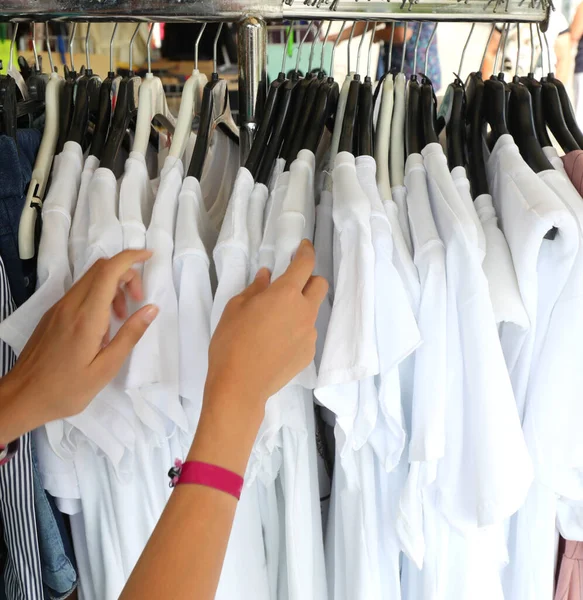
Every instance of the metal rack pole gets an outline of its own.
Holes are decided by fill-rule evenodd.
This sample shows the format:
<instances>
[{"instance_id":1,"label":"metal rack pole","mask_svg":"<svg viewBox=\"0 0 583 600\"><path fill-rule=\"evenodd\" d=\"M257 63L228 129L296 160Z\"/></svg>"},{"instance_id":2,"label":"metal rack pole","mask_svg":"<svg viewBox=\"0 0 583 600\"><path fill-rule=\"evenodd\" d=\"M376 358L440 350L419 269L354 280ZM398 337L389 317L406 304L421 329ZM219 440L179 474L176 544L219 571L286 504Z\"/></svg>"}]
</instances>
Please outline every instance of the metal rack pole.
<instances>
[{"instance_id":1,"label":"metal rack pole","mask_svg":"<svg viewBox=\"0 0 583 600\"><path fill-rule=\"evenodd\" d=\"M239 101L240 133L240 153L241 165L244 163L249 152L262 110L266 95L267 85L266 67L267 59L267 28L264 20L250 15L238 23L238 67L239 81L238 85Z\"/></svg>"}]
</instances>

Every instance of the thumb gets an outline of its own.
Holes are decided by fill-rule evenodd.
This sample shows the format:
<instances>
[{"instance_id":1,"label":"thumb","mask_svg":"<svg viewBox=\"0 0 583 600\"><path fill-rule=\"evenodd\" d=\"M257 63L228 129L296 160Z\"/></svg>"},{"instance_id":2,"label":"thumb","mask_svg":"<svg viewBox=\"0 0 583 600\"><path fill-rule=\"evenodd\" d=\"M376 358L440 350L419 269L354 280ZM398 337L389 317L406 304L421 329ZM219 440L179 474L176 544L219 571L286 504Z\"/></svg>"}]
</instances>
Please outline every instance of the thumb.
<instances>
[{"instance_id":1,"label":"thumb","mask_svg":"<svg viewBox=\"0 0 583 600\"><path fill-rule=\"evenodd\" d=\"M112 379L116 375L133 348L138 343L158 314L160 309L156 306L152 304L143 307L129 317L109 344L100 351L92 363L93 367L108 380Z\"/></svg>"},{"instance_id":2,"label":"thumb","mask_svg":"<svg viewBox=\"0 0 583 600\"><path fill-rule=\"evenodd\" d=\"M252 297L266 290L270 286L271 275L270 271L266 268L262 268L258 271L254 280L242 293L242 297L248 298Z\"/></svg>"}]
</instances>

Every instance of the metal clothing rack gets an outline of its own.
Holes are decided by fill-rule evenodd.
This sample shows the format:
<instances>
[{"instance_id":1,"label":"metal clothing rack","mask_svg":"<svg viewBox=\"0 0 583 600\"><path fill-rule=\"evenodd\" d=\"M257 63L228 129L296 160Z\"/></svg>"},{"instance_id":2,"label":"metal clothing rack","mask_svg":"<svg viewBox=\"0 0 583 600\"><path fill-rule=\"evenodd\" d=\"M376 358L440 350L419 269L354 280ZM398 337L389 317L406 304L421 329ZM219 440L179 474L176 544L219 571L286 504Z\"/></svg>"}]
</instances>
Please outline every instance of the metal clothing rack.
<instances>
[{"instance_id":1,"label":"metal clothing rack","mask_svg":"<svg viewBox=\"0 0 583 600\"><path fill-rule=\"evenodd\" d=\"M380 0L0 0L0 21L40 21L47 20L91 22L124 21L168 22L187 21L228 21L238 23L238 63L241 157L243 161L248 153L260 115L267 88L266 67L267 21L288 19L317 20L420 21L510 22L546 22L553 0L403 0L399 2L387 2Z\"/></svg>"}]
</instances>

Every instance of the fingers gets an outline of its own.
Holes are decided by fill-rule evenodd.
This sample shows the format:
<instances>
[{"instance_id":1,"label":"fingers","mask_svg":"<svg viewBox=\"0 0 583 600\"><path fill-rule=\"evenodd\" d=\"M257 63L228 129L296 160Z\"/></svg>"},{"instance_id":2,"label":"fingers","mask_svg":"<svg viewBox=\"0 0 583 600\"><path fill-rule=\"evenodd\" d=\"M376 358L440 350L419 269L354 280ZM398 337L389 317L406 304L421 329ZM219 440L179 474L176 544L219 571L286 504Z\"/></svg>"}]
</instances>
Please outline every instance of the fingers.
<instances>
[{"instance_id":1,"label":"fingers","mask_svg":"<svg viewBox=\"0 0 583 600\"><path fill-rule=\"evenodd\" d=\"M303 290L312 275L315 264L315 253L314 248L309 240L303 240L300 245L293 259L284 274L280 277L278 281L285 282L295 286L300 290Z\"/></svg>"},{"instance_id":2,"label":"fingers","mask_svg":"<svg viewBox=\"0 0 583 600\"><path fill-rule=\"evenodd\" d=\"M255 278L253 282L242 292L241 296L247 298L253 297L253 296L264 291L269 287L271 279L271 275L270 271L266 268L261 268L257 273Z\"/></svg>"},{"instance_id":3,"label":"fingers","mask_svg":"<svg viewBox=\"0 0 583 600\"><path fill-rule=\"evenodd\" d=\"M127 304L125 294L123 288L118 288L114 299L112 303L112 307L113 311L117 318L121 320L125 320L127 316Z\"/></svg>"},{"instance_id":4,"label":"fingers","mask_svg":"<svg viewBox=\"0 0 583 600\"><path fill-rule=\"evenodd\" d=\"M326 296L328 289L328 283L325 278L318 276L312 276L304 288L303 293L304 297L310 301L318 309L322 302Z\"/></svg>"},{"instance_id":5,"label":"fingers","mask_svg":"<svg viewBox=\"0 0 583 600\"><path fill-rule=\"evenodd\" d=\"M118 372L125 360L132 350L142 337L159 312L158 307L150 304L145 306L136 312L126 321L106 347L99 352L92 363L92 368L95 368L101 375L105 381L112 379Z\"/></svg>"},{"instance_id":6,"label":"fingers","mask_svg":"<svg viewBox=\"0 0 583 600\"><path fill-rule=\"evenodd\" d=\"M109 308L116 296L120 284L125 284L130 294L135 300L140 301L143 296L140 278L136 271L131 268L133 264L145 262L151 256L151 252L144 250L126 250L108 260L100 261L89 271L87 275L94 271L90 285L87 286L85 300L89 310Z\"/></svg>"}]
</instances>

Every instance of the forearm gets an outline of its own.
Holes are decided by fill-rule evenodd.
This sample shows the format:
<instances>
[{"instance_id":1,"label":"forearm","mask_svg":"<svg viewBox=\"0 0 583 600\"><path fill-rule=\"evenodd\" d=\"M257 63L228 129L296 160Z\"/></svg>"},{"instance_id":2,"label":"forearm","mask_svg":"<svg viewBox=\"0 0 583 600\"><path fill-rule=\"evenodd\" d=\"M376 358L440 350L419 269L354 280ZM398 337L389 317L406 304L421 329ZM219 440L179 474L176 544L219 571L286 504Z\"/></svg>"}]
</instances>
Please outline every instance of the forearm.
<instances>
[{"instance_id":1,"label":"forearm","mask_svg":"<svg viewBox=\"0 0 583 600\"><path fill-rule=\"evenodd\" d=\"M228 494L208 487L183 483L174 490L160 520L126 586L120 600L176 599L212 600L215 595L237 505L236 499ZM263 414L250 415L248 411L223 411L220 396L226 392L210 392L214 397L210 403L207 397L188 460L207 462L244 475L247 464ZM241 406L249 407L249 403L241 401Z\"/></svg>"},{"instance_id":2,"label":"forearm","mask_svg":"<svg viewBox=\"0 0 583 600\"><path fill-rule=\"evenodd\" d=\"M0 445L5 445L19 438L26 433L47 422L51 418L43 412L43 404L41 399L37 402L27 392L26 381L12 373L0 378Z\"/></svg>"}]
</instances>

